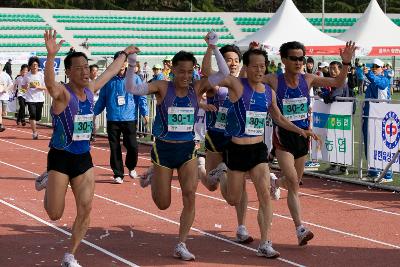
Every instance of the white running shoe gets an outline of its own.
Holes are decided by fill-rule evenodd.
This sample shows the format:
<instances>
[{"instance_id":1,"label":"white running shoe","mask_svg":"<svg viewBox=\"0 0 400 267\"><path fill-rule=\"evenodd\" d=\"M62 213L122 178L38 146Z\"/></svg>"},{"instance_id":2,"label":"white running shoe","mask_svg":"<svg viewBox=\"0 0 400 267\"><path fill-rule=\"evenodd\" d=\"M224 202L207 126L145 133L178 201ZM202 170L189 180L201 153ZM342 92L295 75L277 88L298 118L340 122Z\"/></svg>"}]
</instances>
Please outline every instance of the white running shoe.
<instances>
[{"instance_id":1,"label":"white running shoe","mask_svg":"<svg viewBox=\"0 0 400 267\"><path fill-rule=\"evenodd\" d=\"M249 235L248 231L244 225L239 225L237 229L236 236L236 242L243 244L247 244L252 242L255 240Z\"/></svg>"},{"instance_id":2,"label":"white running shoe","mask_svg":"<svg viewBox=\"0 0 400 267\"><path fill-rule=\"evenodd\" d=\"M209 180L210 184L217 184L219 181L220 176L225 172L227 171L227 167L224 162L220 162L217 167L209 172L207 176L208 180Z\"/></svg>"},{"instance_id":3,"label":"white running shoe","mask_svg":"<svg viewBox=\"0 0 400 267\"><path fill-rule=\"evenodd\" d=\"M186 247L185 243L181 242L175 246L173 257L174 256L175 258L179 258L183 260L188 261L195 260L195 256L191 253L190 253Z\"/></svg>"},{"instance_id":4,"label":"white running shoe","mask_svg":"<svg viewBox=\"0 0 400 267\"><path fill-rule=\"evenodd\" d=\"M69 253L65 253L63 260L61 264L62 267L82 267L77 261L74 257L74 255Z\"/></svg>"},{"instance_id":5,"label":"white running shoe","mask_svg":"<svg viewBox=\"0 0 400 267\"><path fill-rule=\"evenodd\" d=\"M280 253L272 248L272 243L271 241L267 241L265 242L260 244L258 248L258 250L256 254L257 256L269 258L276 258L280 256Z\"/></svg>"},{"instance_id":6,"label":"white running shoe","mask_svg":"<svg viewBox=\"0 0 400 267\"><path fill-rule=\"evenodd\" d=\"M278 185L277 184L277 179L278 179L274 173L270 173L270 192L272 199L277 200L281 199L280 198L280 189Z\"/></svg>"},{"instance_id":7,"label":"white running shoe","mask_svg":"<svg viewBox=\"0 0 400 267\"><path fill-rule=\"evenodd\" d=\"M151 184L151 180L154 173L154 165L151 165L143 176L140 177L140 184L142 188L144 188Z\"/></svg>"},{"instance_id":8,"label":"white running shoe","mask_svg":"<svg viewBox=\"0 0 400 267\"><path fill-rule=\"evenodd\" d=\"M298 227L297 226L296 233L298 240L298 244L299 246L303 246L307 244L314 236L314 234L307 228L302 225Z\"/></svg>"},{"instance_id":9,"label":"white running shoe","mask_svg":"<svg viewBox=\"0 0 400 267\"><path fill-rule=\"evenodd\" d=\"M35 189L38 191L40 191L47 187L48 178L48 174L47 171L43 173L40 176L36 177L35 182Z\"/></svg>"},{"instance_id":10,"label":"white running shoe","mask_svg":"<svg viewBox=\"0 0 400 267\"><path fill-rule=\"evenodd\" d=\"M123 179L120 177L115 177L114 179L114 183L118 184L122 184L123 183Z\"/></svg>"},{"instance_id":11,"label":"white running shoe","mask_svg":"<svg viewBox=\"0 0 400 267\"><path fill-rule=\"evenodd\" d=\"M133 179L137 179L140 177L137 175L137 171L136 173L135 169L133 169L129 171L129 176Z\"/></svg>"}]
</instances>

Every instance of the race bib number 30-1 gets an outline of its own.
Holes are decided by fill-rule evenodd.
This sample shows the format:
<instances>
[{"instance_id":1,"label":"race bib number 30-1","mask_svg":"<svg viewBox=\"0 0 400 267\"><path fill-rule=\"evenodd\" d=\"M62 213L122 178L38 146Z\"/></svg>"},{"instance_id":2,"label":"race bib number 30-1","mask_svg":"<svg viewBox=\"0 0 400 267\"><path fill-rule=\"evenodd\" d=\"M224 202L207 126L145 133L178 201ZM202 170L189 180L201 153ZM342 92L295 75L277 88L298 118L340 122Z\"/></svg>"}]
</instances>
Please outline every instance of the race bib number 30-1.
<instances>
[{"instance_id":1,"label":"race bib number 30-1","mask_svg":"<svg viewBox=\"0 0 400 267\"><path fill-rule=\"evenodd\" d=\"M228 108L224 107L219 107L219 109L217 115L215 126L215 128L220 129L224 129L226 128L227 116Z\"/></svg>"},{"instance_id":2,"label":"race bib number 30-1","mask_svg":"<svg viewBox=\"0 0 400 267\"><path fill-rule=\"evenodd\" d=\"M283 114L288 120L293 121L302 120L307 118L308 116L308 111L307 98L305 97L299 97L301 98L285 99L282 100L283 104Z\"/></svg>"},{"instance_id":3,"label":"race bib number 30-1","mask_svg":"<svg viewBox=\"0 0 400 267\"><path fill-rule=\"evenodd\" d=\"M250 135L258 136L264 134L264 130L266 117L267 113L265 112L246 111L246 117L245 134Z\"/></svg>"},{"instance_id":4,"label":"race bib number 30-1","mask_svg":"<svg viewBox=\"0 0 400 267\"><path fill-rule=\"evenodd\" d=\"M193 131L194 124L195 120L194 115L194 108L192 107L169 107L168 110L168 131L173 132L188 132Z\"/></svg>"},{"instance_id":5,"label":"race bib number 30-1","mask_svg":"<svg viewBox=\"0 0 400 267\"><path fill-rule=\"evenodd\" d=\"M90 140L91 134L92 134L93 124L93 114L89 114L85 115L75 115L74 120L74 125L73 140L75 141L79 141Z\"/></svg>"}]
</instances>

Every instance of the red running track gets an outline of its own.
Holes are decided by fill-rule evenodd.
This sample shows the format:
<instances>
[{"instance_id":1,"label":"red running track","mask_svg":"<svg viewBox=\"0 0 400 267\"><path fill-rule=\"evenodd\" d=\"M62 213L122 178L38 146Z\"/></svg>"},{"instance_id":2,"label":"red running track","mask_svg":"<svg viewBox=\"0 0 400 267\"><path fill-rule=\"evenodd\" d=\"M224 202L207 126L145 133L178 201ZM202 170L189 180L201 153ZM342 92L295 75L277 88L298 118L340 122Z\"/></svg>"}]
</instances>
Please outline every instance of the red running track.
<instances>
[{"instance_id":1,"label":"red running track","mask_svg":"<svg viewBox=\"0 0 400 267\"><path fill-rule=\"evenodd\" d=\"M179 217L182 206L181 195L177 181L173 181L171 208L164 211L158 210L152 200L149 188L141 189L138 182L127 177L122 185L112 184L112 172L109 166L108 141L99 137L91 151L95 165L96 187L90 226L87 235L76 256L82 266L173 266L177 265L202 266L400 266L400 207L399 194L343 183L304 177L305 184L301 189L301 200L304 223L315 232L315 238L305 247L298 247L293 225L286 203L286 192L282 192L281 200L273 202L274 210L272 237L275 249L280 251L282 257L276 261L258 257L254 254L258 244L257 205L256 193L251 182L247 181L249 200L247 220L248 229L256 239L251 245L239 245L233 242L236 229L236 216L233 208L227 205L219 192L209 192L199 183L196 200L196 217L187 245L196 256L196 262L183 262L172 257L172 251L177 239ZM70 245L68 236L74 219L75 207L72 192L68 190L65 212L61 220L54 222L49 220L43 208L43 193L34 190L34 178L46 169L46 156L51 129L39 128L40 140L32 140L30 128L15 126L15 121L5 121L7 130L0 135L0 266L59 266L61 258ZM149 155L150 147L141 144L137 171L142 174L150 164Z\"/></svg>"}]
</instances>

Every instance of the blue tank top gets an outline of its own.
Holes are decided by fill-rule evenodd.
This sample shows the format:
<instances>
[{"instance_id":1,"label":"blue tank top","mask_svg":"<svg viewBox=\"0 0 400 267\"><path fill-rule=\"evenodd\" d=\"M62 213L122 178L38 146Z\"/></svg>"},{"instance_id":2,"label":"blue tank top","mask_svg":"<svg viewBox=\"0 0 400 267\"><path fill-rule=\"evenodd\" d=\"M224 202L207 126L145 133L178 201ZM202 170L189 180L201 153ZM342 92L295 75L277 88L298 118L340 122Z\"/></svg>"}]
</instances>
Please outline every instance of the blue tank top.
<instances>
[{"instance_id":1,"label":"blue tank top","mask_svg":"<svg viewBox=\"0 0 400 267\"><path fill-rule=\"evenodd\" d=\"M85 140L77 141L73 140L74 128L74 121L75 115L93 115L94 102L93 98L94 96L92 91L87 88L83 89L86 95L86 100L83 102L80 101L68 85L65 84L66 89L70 92L70 100L67 106L63 112L58 115L54 114L51 108L51 112L53 128L53 132L52 137L50 141L49 147L57 149L62 150L75 154L82 154L90 151L90 140ZM87 132L90 132L93 127L93 122L88 122L84 127Z\"/></svg>"},{"instance_id":2,"label":"blue tank top","mask_svg":"<svg viewBox=\"0 0 400 267\"><path fill-rule=\"evenodd\" d=\"M198 100L194 89L192 85L189 85L188 94L183 97L176 96L174 84L170 81L168 84L166 96L162 102L156 106L156 115L152 132L155 137L162 140L179 141L192 141L195 135L194 128L195 118L197 118L198 108Z\"/></svg>"},{"instance_id":3,"label":"blue tank top","mask_svg":"<svg viewBox=\"0 0 400 267\"><path fill-rule=\"evenodd\" d=\"M231 108L228 111L226 129L226 134L235 137L252 137L264 135L264 129L266 120L266 116L272 102L272 93L271 88L267 85L265 85L265 91L261 93L257 92L251 88L246 78L241 78L241 81L244 87L242 96L237 102L233 103Z\"/></svg>"},{"instance_id":4,"label":"blue tank top","mask_svg":"<svg viewBox=\"0 0 400 267\"><path fill-rule=\"evenodd\" d=\"M212 97L207 97L207 104L212 104L217 108L217 112L207 111L206 114L206 126L208 131L225 132L227 115L227 112L231 106L231 103L228 96L228 88L224 87L219 87L217 93Z\"/></svg>"},{"instance_id":5,"label":"blue tank top","mask_svg":"<svg viewBox=\"0 0 400 267\"><path fill-rule=\"evenodd\" d=\"M308 112L310 104L310 98L308 85L305 78L304 74L298 74L299 83L297 88L291 88L287 86L285 79L284 74L280 74L278 77L277 101L278 106L282 114L287 118L294 124L300 128L304 129L308 129L310 123L309 120Z\"/></svg>"}]
</instances>

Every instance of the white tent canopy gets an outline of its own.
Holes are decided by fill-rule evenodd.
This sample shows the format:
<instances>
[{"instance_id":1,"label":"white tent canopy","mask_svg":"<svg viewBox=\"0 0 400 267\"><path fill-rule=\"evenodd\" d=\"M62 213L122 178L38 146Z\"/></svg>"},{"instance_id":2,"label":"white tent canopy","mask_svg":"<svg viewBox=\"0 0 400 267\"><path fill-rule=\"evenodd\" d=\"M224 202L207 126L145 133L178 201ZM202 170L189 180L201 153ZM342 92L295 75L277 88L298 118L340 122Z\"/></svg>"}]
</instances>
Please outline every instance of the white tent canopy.
<instances>
[{"instance_id":1,"label":"white tent canopy","mask_svg":"<svg viewBox=\"0 0 400 267\"><path fill-rule=\"evenodd\" d=\"M342 41L329 36L320 31L309 22L299 11L291 0L285 0L268 23L256 32L235 43L239 46L239 48L244 50L248 48L249 45L253 40L265 46L268 52L275 54L279 53L279 48L283 43L293 41L298 41L302 43L306 46L306 55L335 55L339 54L339 48L344 46L345 42Z\"/></svg>"},{"instance_id":2,"label":"white tent canopy","mask_svg":"<svg viewBox=\"0 0 400 267\"><path fill-rule=\"evenodd\" d=\"M351 40L355 41L357 46L361 47L361 54L372 56L391 56L400 55L400 28L386 16L378 4L376 0L372 0L364 13L357 23L356 23L344 33L338 36L339 39L344 40Z\"/></svg>"}]
</instances>

